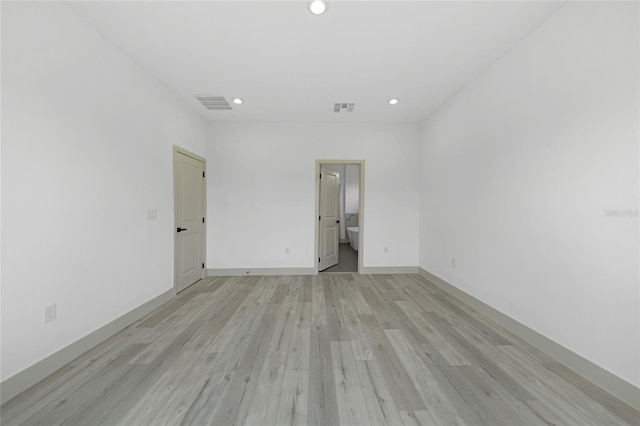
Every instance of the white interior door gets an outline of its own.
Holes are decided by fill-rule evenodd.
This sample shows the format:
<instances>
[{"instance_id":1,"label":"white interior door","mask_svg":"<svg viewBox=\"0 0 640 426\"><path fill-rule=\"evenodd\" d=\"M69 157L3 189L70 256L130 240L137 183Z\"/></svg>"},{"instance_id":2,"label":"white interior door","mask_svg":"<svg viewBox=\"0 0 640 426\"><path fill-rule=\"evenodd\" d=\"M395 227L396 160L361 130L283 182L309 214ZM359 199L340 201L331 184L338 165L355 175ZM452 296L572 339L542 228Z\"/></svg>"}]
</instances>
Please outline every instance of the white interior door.
<instances>
[{"instance_id":1,"label":"white interior door","mask_svg":"<svg viewBox=\"0 0 640 426\"><path fill-rule=\"evenodd\" d=\"M319 224L319 266L318 270L321 271L337 264L339 260L338 254L339 234L339 217L340 213L339 206L339 176L337 172L321 167L320 182L320 196L319 205L320 211Z\"/></svg>"},{"instance_id":2,"label":"white interior door","mask_svg":"<svg viewBox=\"0 0 640 426\"><path fill-rule=\"evenodd\" d=\"M176 263L176 291L179 292L204 277L204 180L205 164L201 160L187 155L179 151L175 151L174 156L175 177L176 227L176 245L175 249Z\"/></svg>"}]
</instances>

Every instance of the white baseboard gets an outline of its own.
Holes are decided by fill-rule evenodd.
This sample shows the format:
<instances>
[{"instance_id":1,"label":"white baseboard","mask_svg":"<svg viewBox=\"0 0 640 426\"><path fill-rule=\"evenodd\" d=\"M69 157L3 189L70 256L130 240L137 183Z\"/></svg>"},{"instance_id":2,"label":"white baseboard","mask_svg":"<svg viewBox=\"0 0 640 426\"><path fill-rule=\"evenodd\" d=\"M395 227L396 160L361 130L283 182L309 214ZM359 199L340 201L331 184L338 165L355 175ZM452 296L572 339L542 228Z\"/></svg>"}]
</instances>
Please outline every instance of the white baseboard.
<instances>
[{"instance_id":1,"label":"white baseboard","mask_svg":"<svg viewBox=\"0 0 640 426\"><path fill-rule=\"evenodd\" d=\"M247 276L251 275L258 276L281 275L316 275L318 272L312 267L310 268L234 268L226 269L222 268L216 269L207 269L207 276ZM389 266L387 267L363 267L360 274L418 274L418 267L404 266Z\"/></svg>"},{"instance_id":2,"label":"white baseboard","mask_svg":"<svg viewBox=\"0 0 640 426\"><path fill-rule=\"evenodd\" d=\"M418 274L418 267L412 266L398 266L376 267L364 267L363 265L361 274Z\"/></svg>"},{"instance_id":3,"label":"white baseboard","mask_svg":"<svg viewBox=\"0 0 640 426\"><path fill-rule=\"evenodd\" d=\"M227 269L221 268L211 269L207 269L207 276L213 277L214 276L260 276L283 275L316 275L317 271L312 267L308 268L233 268Z\"/></svg>"},{"instance_id":4,"label":"white baseboard","mask_svg":"<svg viewBox=\"0 0 640 426\"><path fill-rule=\"evenodd\" d=\"M38 362L1 382L1 403L8 401L56 371L90 349L101 343L174 297L174 292L172 288L140 306L126 313L120 317L107 324Z\"/></svg>"},{"instance_id":5,"label":"white baseboard","mask_svg":"<svg viewBox=\"0 0 640 426\"><path fill-rule=\"evenodd\" d=\"M442 279L419 267L419 274L429 281L448 293L470 306L482 314L525 341L551 356L567 367L606 391L635 409L640 411L640 388L630 383L541 334L501 312L479 300Z\"/></svg>"}]
</instances>

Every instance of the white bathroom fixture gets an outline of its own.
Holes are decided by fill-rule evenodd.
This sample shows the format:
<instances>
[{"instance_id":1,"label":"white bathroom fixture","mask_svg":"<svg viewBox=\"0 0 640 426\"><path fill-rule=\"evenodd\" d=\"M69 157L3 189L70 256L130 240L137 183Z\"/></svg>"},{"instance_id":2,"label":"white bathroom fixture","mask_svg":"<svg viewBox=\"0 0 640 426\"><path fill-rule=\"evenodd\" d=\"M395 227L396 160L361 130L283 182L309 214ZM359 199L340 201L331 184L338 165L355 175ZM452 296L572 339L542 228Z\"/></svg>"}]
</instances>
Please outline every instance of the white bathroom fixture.
<instances>
[{"instance_id":1,"label":"white bathroom fixture","mask_svg":"<svg viewBox=\"0 0 640 426\"><path fill-rule=\"evenodd\" d=\"M347 232L350 244L352 248L356 251L358 251L358 239L359 227L347 227Z\"/></svg>"}]
</instances>

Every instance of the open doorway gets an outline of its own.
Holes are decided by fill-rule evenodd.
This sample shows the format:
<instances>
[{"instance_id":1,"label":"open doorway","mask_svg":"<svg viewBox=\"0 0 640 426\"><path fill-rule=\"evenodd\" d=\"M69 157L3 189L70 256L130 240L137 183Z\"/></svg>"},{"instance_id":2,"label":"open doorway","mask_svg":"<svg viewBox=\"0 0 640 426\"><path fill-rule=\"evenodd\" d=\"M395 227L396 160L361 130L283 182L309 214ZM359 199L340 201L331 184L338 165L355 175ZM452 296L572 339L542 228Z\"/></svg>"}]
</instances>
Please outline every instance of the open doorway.
<instances>
[{"instance_id":1,"label":"open doorway","mask_svg":"<svg viewBox=\"0 0 640 426\"><path fill-rule=\"evenodd\" d=\"M316 266L319 273L344 272L360 272L362 268L362 244L364 233L363 226L364 196L364 160L316 160L316 218Z\"/></svg>"}]
</instances>

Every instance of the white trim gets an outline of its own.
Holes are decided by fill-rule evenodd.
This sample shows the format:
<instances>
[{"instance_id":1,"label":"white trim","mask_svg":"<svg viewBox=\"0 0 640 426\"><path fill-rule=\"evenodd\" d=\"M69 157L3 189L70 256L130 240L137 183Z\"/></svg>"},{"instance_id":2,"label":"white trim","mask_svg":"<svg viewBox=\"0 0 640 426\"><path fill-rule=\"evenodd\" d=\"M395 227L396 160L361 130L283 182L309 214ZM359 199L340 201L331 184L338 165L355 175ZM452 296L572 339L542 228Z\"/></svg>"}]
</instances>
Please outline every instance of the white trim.
<instances>
[{"instance_id":1,"label":"white trim","mask_svg":"<svg viewBox=\"0 0 640 426\"><path fill-rule=\"evenodd\" d=\"M170 289L105 325L16 374L6 379L0 384L1 390L1 403L3 404L45 378L92 348L106 340L168 301L174 297L174 290Z\"/></svg>"},{"instance_id":2,"label":"white trim","mask_svg":"<svg viewBox=\"0 0 640 426\"><path fill-rule=\"evenodd\" d=\"M363 267L361 273L364 274L418 274L418 267L412 266L387 266L385 267Z\"/></svg>"},{"instance_id":3,"label":"white trim","mask_svg":"<svg viewBox=\"0 0 640 426\"><path fill-rule=\"evenodd\" d=\"M218 276L247 276L251 275L256 276L287 275L317 275L317 269L312 268L215 268L207 269L207 276L211 277Z\"/></svg>"},{"instance_id":4,"label":"white trim","mask_svg":"<svg viewBox=\"0 0 640 426\"><path fill-rule=\"evenodd\" d=\"M174 224L173 229L175 230L178 225L176 222L178 216L177 193L177 155L178 153L202 162L205 175L203 178L203 192L202 196L203 202L203 217L206 218L207 200L207 181L206 177L207 167L207 159L176 145L173 145L173 193L174 215ZM174 230L174 243L173 247L174 257L174 261L173 265L174 269L174 295L178 294L178 283L179 279L178 274L178 258L177 254L178 240L178 235ZM204 265L201 279L206 278L206 261L207 219L203 224L203 248L203 261Z\"/></svg>"},{"instance_id":5,"label":"white trim","mask_svg":"<svg viewBox=\"0 0 640 426\"><path fill-rule=\"evenodd\" d=\"M315 272L317 275L319 266L318 257L319 235L319 221L315 218L319 217L320 211L319 201L320 195L320 173L321 165L360 165L359 194L359 213L358 254L358 273L363 274L364 268L363 264L364 232L364 206L365 160L333 160L316 160L316 174L315 205L314 226L315 231L314 258Z\"/></svg>"},{"instance_id":6,"label":"white trim","mask_svg":"<svg viewBox=\"0 0 640 426\"><path fill-rule=\"evenodd\" d=\"M472 296L426 270L419 268L419 274L429 281L448 293L470 306L520 338L547 354L551 356L564 365L609 393L637 410L640 410L640 388L630 383L554 341L490 306Z\"/></svg>"}]
</instances>

